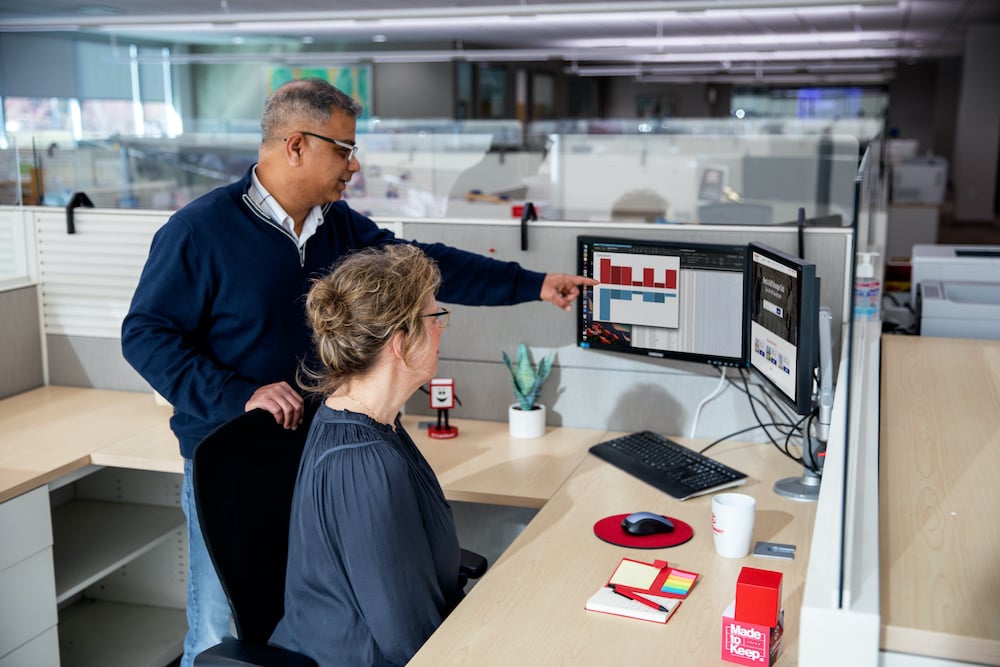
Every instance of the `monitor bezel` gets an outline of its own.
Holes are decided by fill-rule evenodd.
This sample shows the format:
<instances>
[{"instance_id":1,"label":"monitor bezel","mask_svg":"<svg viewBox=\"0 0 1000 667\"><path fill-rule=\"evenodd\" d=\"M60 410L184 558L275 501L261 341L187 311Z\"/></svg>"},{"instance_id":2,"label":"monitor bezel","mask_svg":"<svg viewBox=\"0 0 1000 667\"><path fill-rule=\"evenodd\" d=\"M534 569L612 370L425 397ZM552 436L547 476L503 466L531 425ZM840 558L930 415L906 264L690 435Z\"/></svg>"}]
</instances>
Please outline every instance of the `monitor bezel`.
<instances>
[{"instance_id":1,"label":"monitor bezel","mask_svg":"<svg viewBox=\"0 0 1000 667\"><path fill-rule=\"evenodd\" d=\"M723 244L660 239L638 238L598 235L578 235L577 240L577 275L585 275L584 247L597 243L643 245L669 248L741 253L743 257L743 288L741 314L741 351L739 356L732 356L646 348L595 347L584 342L585 324L585 308L593 299L593 287L583 286L578 300L576 323L576 346L587 350L619 353L643 357L738 368L749 368L749 324L747 316L749 305L749 250L746 244Z\"/></svg>"},{"instance_id":2,"label":"monitor bezel","mask_svg":"<svg viewBox=\"0 0 1000 667\"><path fill-rule=\"evenodd\" d=\"M751 371L771 388L774 394L801 416L810 415L814 408L814 377L818 361L819 343L818 339L819 297L820 281L816 274L816 264L791 255L766 244L752 242L748 244L747 285L750 295L747 304L746 322L748 330L747 360ZM797 362L795 377L795 396L790 396L768 376L754 365L754 355L751 329L755 314L754 253L758 253L795 271L797 298L799 304L797 325L799 333L799 341L796 354Z\"/></svg>"}]
</instances>

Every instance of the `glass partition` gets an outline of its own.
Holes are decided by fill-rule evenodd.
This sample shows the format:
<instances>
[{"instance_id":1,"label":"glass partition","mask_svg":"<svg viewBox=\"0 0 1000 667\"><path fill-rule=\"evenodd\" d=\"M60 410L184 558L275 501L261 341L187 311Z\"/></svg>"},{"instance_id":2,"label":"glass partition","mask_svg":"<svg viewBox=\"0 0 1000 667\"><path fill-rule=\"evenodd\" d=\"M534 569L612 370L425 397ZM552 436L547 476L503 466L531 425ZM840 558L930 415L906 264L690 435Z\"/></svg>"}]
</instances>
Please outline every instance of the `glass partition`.
<instances>
[{"instance_id":1,"label":"glass partition","mask_svg":"<svg viewBox=\"0 0 1000 667\"><path fill-rule=\"evenodd\" d=\"M345 196L356 209L374 217L505 219L519 216L525 202L532 202L541 218L574 221L727 224L784 224L796 222L800 209L812 224L851 225L855 209L854 181L861 153L878 129L870 118L844 121L762 119L742 121L718 118L670 120L616 119L537 122L526 127L517 121L396 120L373 118L358 122L361 171L354 176ZM97 207L175 210L205 192L239 178L256 159L259 136L256 121L229 120L217 123L205 122L177 137L114 136L104 140L32 142L18 150L14 137L7 138L0 204L35 204L64 206L75 192L85 192Z\"/></svg>"}]
</instances>

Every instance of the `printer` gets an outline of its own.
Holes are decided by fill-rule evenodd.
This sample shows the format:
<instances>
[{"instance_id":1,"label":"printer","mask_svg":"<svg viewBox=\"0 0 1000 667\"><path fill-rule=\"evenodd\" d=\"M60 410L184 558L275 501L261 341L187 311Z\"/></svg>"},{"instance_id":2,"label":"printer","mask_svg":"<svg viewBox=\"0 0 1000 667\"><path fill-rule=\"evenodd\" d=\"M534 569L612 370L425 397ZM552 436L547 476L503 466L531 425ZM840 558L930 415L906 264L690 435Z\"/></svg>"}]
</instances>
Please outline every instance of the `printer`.
<instances>
[{"instance_id":1,"label":"printer","mask_svg":"<svg viewBox=\"0 0 1000 667\"><path fill-rule=\"evenodd\" d=\"M927 281L946 281L1000 282L1000 246L946 245L914 244L911 258L911 284L910 303L915 304L920 283Z\"/></svg>"},{"instance_id":2,"label":"printer","mask_svg":"<svg viewBox=\"0 0 1000 667\"><path fill-rule=\"evenodd\" d=\"M923 336L1000 340L1000 282L946 281L931 281L920 282L916 309L919 319L919 333Z\"/></svg>"},{"instance_id":3,"label":"printer","mask_svg":"<svg viewBox=\"0 0 1000 667\"><path fill-rule=\"evenodd\" d=\"M892 204L923 204L940 205L944 200L948 168L948 162L944 158L931 156L924 158L912 158L892 166Z\"/></svg>"}]
</instances>

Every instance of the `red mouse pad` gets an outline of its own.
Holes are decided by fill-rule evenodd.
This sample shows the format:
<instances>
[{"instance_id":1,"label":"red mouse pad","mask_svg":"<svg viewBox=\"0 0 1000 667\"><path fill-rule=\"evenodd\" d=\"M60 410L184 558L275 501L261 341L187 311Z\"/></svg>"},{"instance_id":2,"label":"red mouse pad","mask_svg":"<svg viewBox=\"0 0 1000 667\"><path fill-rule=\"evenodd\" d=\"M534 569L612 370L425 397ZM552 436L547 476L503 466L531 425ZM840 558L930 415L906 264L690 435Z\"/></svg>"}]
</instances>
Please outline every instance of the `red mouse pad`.
<instances>
[{"instance_id":1,"label":"red mouse pad","mask_svg":"<svg viewBox=\"0 0 1000 667\"><path fill-rule=\"evenodd\" d=\"M614 545L632 548L649 549L672 547L685 543L693 537L693 530L689 524L673 517L667 517L674 525L674 530L669 533L664 533L642 536L635 536L628 533L621 526L622 521L629 513L607 516L594 524L594 533L599 539Z\"/></svg>"}]
</instances>

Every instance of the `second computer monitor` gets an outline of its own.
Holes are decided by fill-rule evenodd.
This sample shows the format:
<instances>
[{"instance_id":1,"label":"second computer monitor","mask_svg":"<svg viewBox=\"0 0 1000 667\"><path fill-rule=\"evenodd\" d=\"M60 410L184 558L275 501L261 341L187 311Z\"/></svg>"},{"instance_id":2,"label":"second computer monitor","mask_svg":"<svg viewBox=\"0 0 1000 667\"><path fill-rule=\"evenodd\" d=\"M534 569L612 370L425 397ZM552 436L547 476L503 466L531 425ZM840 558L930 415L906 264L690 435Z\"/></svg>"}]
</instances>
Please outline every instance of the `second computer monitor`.
<instances>
[{"instance_id":1,"label":"second computer monitor","mask_svg":"<svg viewBox=\"0 0 1000 667\"><path fill-rule=\"evenodd\" d=\"M750 255L750 350L749 359L751 367L773 387L777 389L781 397L802 416L812 412L813 376L817 360L819 283L814 265L762 244L751 243L749 247Z\"/></svg>"},{"instance_id":2,"label":"second computer monitor","mask_svg":"<svg viewBox=\"0 0 1000 667\"><path fill-rule=\"evenodd\" d=\"M580 348L612 351L746 368L747 330L745 317L748 295L746 280L748 247L744 246L581 236L578 240L579 274L600 280L600 285L585 288L580 299L577 343Z\"/></svg>"}]
</instances>

